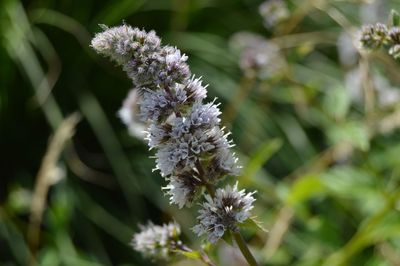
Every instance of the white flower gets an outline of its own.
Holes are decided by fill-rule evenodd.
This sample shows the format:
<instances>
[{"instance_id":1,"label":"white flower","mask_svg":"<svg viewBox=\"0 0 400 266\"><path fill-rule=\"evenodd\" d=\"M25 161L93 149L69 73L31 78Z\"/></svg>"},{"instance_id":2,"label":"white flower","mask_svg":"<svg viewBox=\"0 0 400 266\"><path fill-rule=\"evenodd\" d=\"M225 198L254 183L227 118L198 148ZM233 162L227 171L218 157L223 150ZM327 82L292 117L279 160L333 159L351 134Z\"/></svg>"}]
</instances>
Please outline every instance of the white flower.
<instances>
[{"instance_id":1,"label":"white flower","mask_svg":"<svg viewBox=\"0 0 400 266\"><path fill-rule=\"evenodd\" d=\"M191 79L186 82L185 87L188 92L189 97L191 97L196 100L200 100L200 101L206 98L207 94L207 90L206 89L208 85L204 86L203 87L201 78L195 78L194 75Z\"/></svg>"},{"instance_id":2,"label":"white flower","mask_svg":"<svg viewBox=\"0 0 400 266\"><path fill-rule=\"evenodd\" d=\"M140 119L138 114L139 108L138 102L140 101L140 97L137 89L132 89L128 94L127 98L125 99L121 108L118 112L118 116L122 121L128 128L129 132L131 135L144 140L146 126Z\"/></svg>"},{"instance_id":3,"label":"white flower","mask_svg":"<svg viewBox=\"0 0 400 266\"><path fill-rule=\"evenodd\" d=\"M148 32L126 25L110 28L103 26L104 31L97 34L93 39L91 45L98 53L109 57L114 61L121 65L133 82L135 87L151 86L153 90L159 86L163 87L168 86L176 82L181 82L190 77L190 73L187 63L186 65L187 56L181 54L179 50L173 47L165 46L161 46L161 41L154 31Z\"/></svg>"},{"instance_id":4,"label":"white flower","mask_svg":"<svg viewBox=\"0 0 400 266\"><path fill-rule=\"evenodd\" d=\"M267 78L279 74L286 66L286 62L280 51L279 46L259 35L247 32L240 32L233 35L230 42L233 49L240 53L240 59L239 66L246 75L251 76L255 75L261 78Z\"/></svg>"},{"instance_id":5,"label":"white flower","mask_svg":"<svg viewBox=\"0 0 400 266\"><path fill-rule=\"evenodd\" d=\"M285 20L289 17L290 14L288 9L284 1L280 0L267 0L260 5L259 10L260 15L263 17L265 27L270 28Z\"/></svg>"},{"instance_id":6,"label":"white flower","mask_svg":"<svg viewBox=\"0 0 400 266\"><path fill-rule=\"evenodd\" d=\"M218 125L220 122L219 116L221 113L218 107L218 105L216 105L212 102L213 103L203 104L199 102L198 102L193 105L190 115L191 124L195 126L206 126L210 128Z\"/></svg>"},{"instance_id":7,"label":"white flower","mask_svg":"<svg viewBox=\"0 0 400 266\"><path fill-rule=\"evenodd\" d=\"M176 139L180 138L185 134L189 133L190 128L191 124L191 121L185 117L174 117L173 119L172 117L171 124L172 128L170 134L171 137Z\"/></svg>"},{"instance_id":8,"label":"white flower","mask_svg":"<svg viewBox=\"0 0 400 266\"><path fill-rule=\"evenodd\" d=\"M202 103L207 94L206 87L202 85L201 78L190 77L190 71L186 62L188 57L175 47L162 46L159 38L152 32L147 32L125 25L113 28L105 28L104 32L97 34L92 42L92 47L99 53L109 57L123 67L139 92L139 116L143 122L147 124L146 138L150 149L155 149L156 168L169 183L165 188L171 197L170 202L181 206L188 206L195 199L195 195L203 186L215 183L227 174L237 174L236 158L230 149L233 145L228 136L220 126L220 114L219 105L214 102ZM129 99L119 113L124 122L129 125L133 114Z\"/></svg>"},{"instance_id":9,"label":"white flower","mask_svg":"<svg viewBox=\"0 0 400 266\"><path fill-rule=\"evenodd\" d=\"M387 44L390 39L389 32L389 31L386 25L381 23L377 23L375 24L367 25L363 26L359 34L359 38L360 44L362 48L367 49L373 50L378 48L385 44Z\"/></svg>"},{"instance_id":10,"label":"white flower","mask_svg":"<svg viewBox=\"0 0 400 266\"><path fill-rule=\"evenodd\" d=\"M155 148L153 147L158 147L162 142L167 140L168 138L167 129L160 125L155 124L151 124L146 132L146 140L148 141L148 145L150 149Z\"/></svg>"},{"instance_id":11,"label":"white flower","mask_svg":"<svg viewBox=\"0 0 400 266\"><path fill-rule=\"evenodd\" d=\"M184 206L189 206L192 204L193 200L197 198L199 190L200 190L202 181L197 177L195 173L186 173L179 176L171 176L169 184L165 187L162 188L168 191L166 194L170 196L170 204L177 204L181 208Z\"/></svg>"},{"instance_id":12,"label":"white flower","mask_svg":"<svg viewBox=\"0 0 400 266\"><path fill-rule=\"evenodd\" d=\"M141 232L134 234L132 239L131 244L134 250L141 252L144 256L154 258L163 259L167 259L173 254L173 250L181 243L179 239L181 232L180 226L176 222L172 222L168 224L164 224L161 226L155 225L149 221L148 225L144 226L140 225Z\"/></svg>"},{"instance_id":13,"label":"white flower","mask_svg":"<svg viewBox=\"0 0 400 266\"><path fill-rule=\"evenodd\" d=\"M223 236L226 230L237 231L238 229L238 224L242 223L250 217L250 211L253 207L254 197L252 196L255 192L248 193L246 194L244 190L238 191L237 183L232 187L228 185L223 189L217 189L214 199L207 195L205 196L206 200L202 205L202 209L199 210L200 215L197 217L198 223L197 225L193 227L193 231L199 236L203 235L207 235L208 239L211 243L214 243Z\"/></svg>"},{"instance_id":14,"label":"white flower","mask_svg":"<svg viewBox=\"0 0 400 266\"><path fill-rule=\"evenodd\" d=\"M147 121L158 120L161 115L165 115L169 108L169 102L167 99L167 95L165 90L161 90L153 91L147 89L143 89L143 99L140 104L140 116L143 121Z\"/></svg>"},{"instance_id":15,"label":"white flower","mask_svg":"<svg viewBox=\"0 0 400 266\"><path fill-rule=\"evenodd\" d=\"M161 41L156 35L154 31L146 32L137 28L133 28L127 25L121 25L123 26L109 28L102 24L103 32L96 34L91 43L91 46L99 53L109 57L119 64L124 64L130 59L130 55L139 52L143 54L150 53L159 49Z\"/></svg>"}]
</instances>

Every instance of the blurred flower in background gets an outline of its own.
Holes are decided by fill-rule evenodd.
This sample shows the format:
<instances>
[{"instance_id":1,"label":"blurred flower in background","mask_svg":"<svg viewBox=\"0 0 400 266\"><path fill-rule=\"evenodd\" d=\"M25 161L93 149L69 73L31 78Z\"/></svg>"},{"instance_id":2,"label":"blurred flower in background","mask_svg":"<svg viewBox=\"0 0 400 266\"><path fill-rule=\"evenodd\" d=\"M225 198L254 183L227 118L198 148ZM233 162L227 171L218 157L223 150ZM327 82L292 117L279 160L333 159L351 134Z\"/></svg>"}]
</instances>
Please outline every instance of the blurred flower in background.
<instances>
[{"instance_id":1,"label":"blurred flower in background","mask_svg":"<svg viewBox=\"0 0 400 266\"><path fill-rule=\"evenodd\" d=\"M264 2L259 6L259 12L260 14L263 18L265 27L270 28L271 28L282 22L287 19L290 15L290 13L284 0L268 0Z\"/></svg>"}]
</instances>

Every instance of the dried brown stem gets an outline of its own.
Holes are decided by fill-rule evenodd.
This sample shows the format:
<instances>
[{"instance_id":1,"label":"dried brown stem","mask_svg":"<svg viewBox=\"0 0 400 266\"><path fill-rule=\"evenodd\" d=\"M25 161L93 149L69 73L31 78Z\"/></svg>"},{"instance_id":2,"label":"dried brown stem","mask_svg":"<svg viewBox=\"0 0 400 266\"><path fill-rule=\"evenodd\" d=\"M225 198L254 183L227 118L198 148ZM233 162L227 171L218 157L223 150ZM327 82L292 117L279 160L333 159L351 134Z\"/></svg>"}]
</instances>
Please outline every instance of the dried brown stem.
<instances>
[{"instance_id":1,"label":"dried brown stem","mask_svg":"<svg viewBox=\"0 0 400 266\"><path fill-rule=\"evenodd\" d=\"M67 141L73 136L75 127L80 119L80 114L74 113L65 119L60 125L51 139L45 155L43 158L40 168L37 175L31 206L30 222L28 226L27 237L28 243L31 253L28 265L36 265L36 255L40 239L40 225L41 225L46 203L46 198L51 185L58 181L59 176L57 176L57 163Z\"/></svg>"}]
</instances>

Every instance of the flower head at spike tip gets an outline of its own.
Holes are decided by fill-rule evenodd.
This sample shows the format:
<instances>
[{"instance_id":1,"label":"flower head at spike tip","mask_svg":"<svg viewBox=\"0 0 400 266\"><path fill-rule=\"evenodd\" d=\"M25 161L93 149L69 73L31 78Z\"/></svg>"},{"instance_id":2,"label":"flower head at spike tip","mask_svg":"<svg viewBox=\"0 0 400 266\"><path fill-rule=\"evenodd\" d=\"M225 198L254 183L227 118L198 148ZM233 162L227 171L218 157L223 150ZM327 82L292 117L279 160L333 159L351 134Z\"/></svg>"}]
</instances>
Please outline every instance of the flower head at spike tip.
<instances>
[{"instance_id":1,"label":"flower head at spike tip","mask_svg":"<svg viewBox=\"0 0 400 266\"><path fill-rule=\"evenodd\" d=\"M120 26L110 28L103 26L104 31L96 34L91 43L91 47L98 53L108 57L119 65L121 65L133 82L134 86L140 88L144 86L154 89L160 86L163 87L168 86L176 82L181 82L189 78L191 74L188 65L186 64L187 56L182 54L178 49L168 46L161 46L161 41L154 31L147 32L125 24Z\"/></svg>"},{"instance_id":2,"label":"flower head at spike tip","mask_svg":"<svg viewBox=\"0 0 400 266\"><path fill-rule=\"evenodd\" d=\"M377 49L384 45L388 43L390 39L388 29L386 25L381 23L377 23L374 25L367 25L362 27L360 34L359 40L362 48L372 50Z\"/></svg>"},{"instance_id":3,"label":"flower head at spike tip","mask_svg":"<svg viewBox=\"0 0 400 266\"><path fill-rule=\"evenodd\" d=\"M120 64L126 63L134 54L139 52L143 54L148 54L159 49L161 41L154 31L147 32L137 28L133 28L125 24L120 26L110 28L104 25L100 25L104 31L96 34L91 43L91 45L98 53L106 56Z\"/></svg>"},{"instance_id":4,"label":"flower head at spike tip","mask_svg":"<svg viewBox=\"0 0 400 266\"><path fill-rule=\"evenodd\" d=\"M389 49L389 54L393 56L396 59L400 58L400 27L392 27L389 32L390 40L391 38L392 45Z\"/></svg>"},{"instance_id":5,"label":"flower head at spike tip","mask_svg":"<svg viewBox=\"0 0 400 266\"><path fill-rule=\"evenodd\" d=\"M141 225L139 226L141 230L140 232L134 234L131 243L133 249L143 254L143 256L148 257L154 259L162 259L166 260L170 258L173 254L175 249L176 249L182 244L179 238L181 231L179 224L175 222L171 222L167 224L163 224L162 226L156 225L150 222L145 226Z\"/></svg>"},{"instance_id":6,"label":"flower head at spike tip","mask_svg":"<svg viewBox=\"0 0 400 266\"><path fill-rule=\"evenodd\" d=\"M239 224L247 220L250 216L250 212L253 207L254 198L252 195L256 192L245 193L245 190L238 191L236 183L233 187L228 185L223 189L217 189L214 199L208 195L205 196L206 200L202 205L202 207L199 211L199 216L197 217L198 223L197 225L193 227L193 231L199 236L203 235L207 235L208 241L214 243L223 236L226 230L237 232L239 229Z\"/></svg>"},{"instance_id":7,"label":"flower head at spike tip","mask_svg":"<svg viewBox=\"0 0 400 266\"><path fill-rule=\"evenodd\" d=\"M399 59L400 57L400 44L395 44L397 45L393 45L389 50L389 54L393 56L395 59Z\"/></svg>"},{"instance_id":8,"label":"flower head at spike tip","mask_svg":"<svg viewBox=\"0 0 400 266\"><path fill-rule=\"evenodd\" d=\"M392 43L396 45L400 45L400 27L392 27L389 31L389 33L388 33Z\"/></svg>"}]
</instances>

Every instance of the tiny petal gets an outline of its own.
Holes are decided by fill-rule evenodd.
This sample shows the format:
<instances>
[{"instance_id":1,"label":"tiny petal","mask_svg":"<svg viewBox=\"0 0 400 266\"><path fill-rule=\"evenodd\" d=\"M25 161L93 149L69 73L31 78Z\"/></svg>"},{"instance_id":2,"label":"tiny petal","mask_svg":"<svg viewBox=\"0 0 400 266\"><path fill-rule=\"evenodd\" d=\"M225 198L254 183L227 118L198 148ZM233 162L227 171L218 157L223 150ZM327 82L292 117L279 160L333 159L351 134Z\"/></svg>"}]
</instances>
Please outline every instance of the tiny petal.
<instances>
[{"instance_id":1,"label":"tiny petal","mask_svg":"<svg viewBox=\"0 0 400 266\"><path fill-rule=\"evenodd\" d=\"M165 187L163 189L167 190L167 195L170 195L170 204L177 204L181 208L185 206L190 206L196 197L197 198L200 186L200 180L194 176L194 174L189 173L185 173L178 176L174 176L170 178L169 184Z\"/></svg>"}]
</instances>

